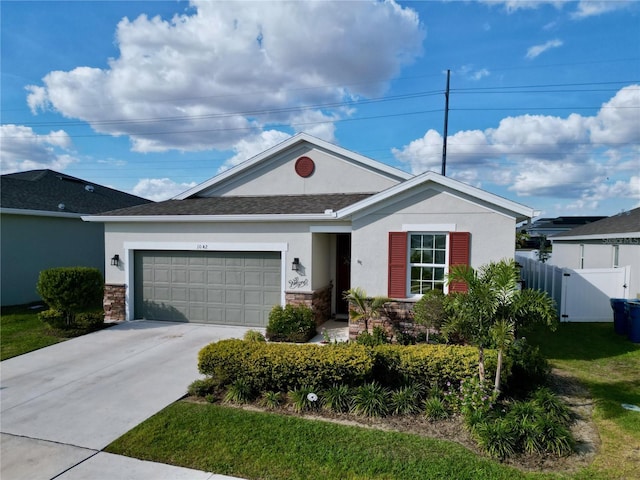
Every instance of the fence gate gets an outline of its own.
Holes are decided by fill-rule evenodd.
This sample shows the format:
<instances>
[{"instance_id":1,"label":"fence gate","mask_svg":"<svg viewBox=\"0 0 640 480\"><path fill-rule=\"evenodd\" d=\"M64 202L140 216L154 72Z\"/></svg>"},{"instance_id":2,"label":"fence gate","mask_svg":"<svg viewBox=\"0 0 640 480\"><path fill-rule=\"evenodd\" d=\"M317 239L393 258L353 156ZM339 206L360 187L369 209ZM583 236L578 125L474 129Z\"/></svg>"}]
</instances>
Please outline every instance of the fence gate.
<instances>
[{"instance_id":1,"label":"fence gate","mask_svg":"<svg viewBox=\"0 0 640 480\"><path fill-rule=\"evenodd\" d=\"M627 298L628 293L627 288L630 278L630 267L626 267L603 269L583 269L577 270L565 269L521 256L515 256L518 263L522 265L521 275L525 282L526 287L544 291L548 293L555 301L561 321L570 322L594 322L613 321L609 298Z\"/></svg>"},{"instance_id":2,"label":"fence gate","mask_svg":"<svg viewBox=\"0 0 640 480\"><path fill-rule=\"evenodd\" d=\"M609 298L627 298L627 286L629 282L629 267L622 268L600 269L584 269L578 270L564 269L562 287L561 314L561 321L580 322L594 322L611 321L613 317Z\"/></svg>"}]
</instances>

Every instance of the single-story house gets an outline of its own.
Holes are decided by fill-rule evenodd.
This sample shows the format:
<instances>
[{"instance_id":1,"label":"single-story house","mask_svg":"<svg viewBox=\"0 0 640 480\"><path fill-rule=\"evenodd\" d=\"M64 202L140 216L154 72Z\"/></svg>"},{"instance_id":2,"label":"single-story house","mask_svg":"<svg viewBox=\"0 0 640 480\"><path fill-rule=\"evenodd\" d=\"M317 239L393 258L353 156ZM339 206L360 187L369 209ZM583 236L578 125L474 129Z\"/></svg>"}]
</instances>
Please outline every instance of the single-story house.
<instances>
[{"instance_id":1,"label":"single-story house","mask_svg":"<svg viewBox=\"0 0 640 480\"><path fill-rule=\"evenodd\" d=\"M98 268L104 272L104 228L102 224L91 224L82 221L81 216L150 202L148 200L47 169L7 174L0 176L0 219L2 232L1 236L0 265L1 302L3 306L29 303L40 300L36 290L36 285L40 271L49 268L67 266L85 266Z\"/></svg>"},{"instance_id":2,"label":"single-story house","mask_svg":"<svg viewBox=\"0 0 640 480\"><path fill-rule=\"evenodd\" d=\"M559 233L550 238L553 245L553 256L550 263L560 267L572 269L605 269L629 267L629 280L625 287L627 293L625 298L640 298L640 207L632 210L623 212L607 218L575 228L567 232Z\"/></svg>"},{"instance_id":3,"label":"single-story house","mask_svg":"<svg viewBox=\"0 0 640 480\"><path fill-rule=\"evenodd\" d=\"M201 322L265 327L274 304L309 303L323 318L348 314L342 293L352 287L362 287L370 296L386 295L400 302L414 302L427 289L449 290L444 278L450 265L463 263L478 267L491 261L514 257L516 224L535 215L533 209L433 172L428 172L415 176L306 134L299 134L169 200L85 217L86 221L105 223L105 258L119 255L119 266L106 266L108 319L146 319Z\"/></svg>"}]
</instances>

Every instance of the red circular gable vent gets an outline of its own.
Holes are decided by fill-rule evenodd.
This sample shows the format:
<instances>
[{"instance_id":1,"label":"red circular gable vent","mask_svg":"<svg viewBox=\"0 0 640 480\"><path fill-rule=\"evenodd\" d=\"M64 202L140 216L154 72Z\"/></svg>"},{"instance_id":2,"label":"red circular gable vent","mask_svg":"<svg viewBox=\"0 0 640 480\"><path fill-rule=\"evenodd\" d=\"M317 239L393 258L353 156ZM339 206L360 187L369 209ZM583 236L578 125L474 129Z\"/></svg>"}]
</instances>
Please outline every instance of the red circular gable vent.
<instances>
[{"instance_id":1,"label":"red circular gable vent","mask_svg":"<svg viewBox=\"0 0 640 480\"><path fill-rule=\"evenodd\" d=\"M312 159L308 157L305 156L298 158L295 164L295 170L298 175L304 178L306 178L312 175L315 169L315 165Z\"/></svg>"}]
</instances>

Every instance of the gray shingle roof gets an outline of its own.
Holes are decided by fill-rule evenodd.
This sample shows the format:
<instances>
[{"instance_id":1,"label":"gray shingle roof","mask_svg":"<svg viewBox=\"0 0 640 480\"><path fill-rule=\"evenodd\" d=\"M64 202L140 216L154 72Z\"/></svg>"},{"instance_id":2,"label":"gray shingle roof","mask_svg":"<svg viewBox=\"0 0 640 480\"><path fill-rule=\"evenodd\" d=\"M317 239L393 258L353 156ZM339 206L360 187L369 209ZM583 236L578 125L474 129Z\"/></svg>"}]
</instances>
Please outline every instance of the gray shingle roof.
<instances>
[{"instance_id":1,"label":"gray shingle roof","mask_svg":"<svg viewBox=\"0 0 640 480\"><path fill-rule=\"evenodd\" d=\"M560 239L563 237L588 236L588 235L621 234L640 231L640 207L632 210L625 212L591 223L573 229L553 236L553 239Z\"/></svg>"},{"instance_id":2,"label":"gray shingle roof","mask_svg":"<svg viewBox=\"0 0 640 480\"><path fill-rule=\"evenodd\" d=\"M195 198L180 200L170 200L107 212L102 215L117 216L192 215L259 215L282 214L321 214L330 209L336 211L373 195L369 193L363 194L328 194L306 195L242 196Z\"/></svg>"},{"instance_id":3,"label":"gray shingle roof","mask_svg":"<svg viewBox=\"0 0 640 480\"><path fill-rule=\"evenodd\" d=\"M111 210L149 203L149 200L50 170L34 170L3 175L0 178L0 206L4 208L41 211L86 214L95 214ZM62 203L65 208L58 208Z\"/></svg>"}]
</instances>

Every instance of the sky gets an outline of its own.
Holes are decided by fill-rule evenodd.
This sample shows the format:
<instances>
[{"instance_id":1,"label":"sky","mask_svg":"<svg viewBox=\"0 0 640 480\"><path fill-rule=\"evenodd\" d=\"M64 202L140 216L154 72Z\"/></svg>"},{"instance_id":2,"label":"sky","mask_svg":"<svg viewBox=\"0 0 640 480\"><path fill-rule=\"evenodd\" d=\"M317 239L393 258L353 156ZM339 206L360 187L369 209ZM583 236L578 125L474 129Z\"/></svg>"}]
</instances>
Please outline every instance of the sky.
<instances>
[{"instance_id":1,"label":"sky","mask_svg":"<svg viewBox=\"0 0 640 480\"><path fill-rule=\"evenodd\" d=\"M3 173L47 168L157 201L171 198L301 131L413 174L441 170L447 70L450 74L446 175L541 211L540 216L611 215L640 206L640 2L624 0L354 1L4 1L0 3L1 80L0 168Z\"/></svg>"}]
</instances>

